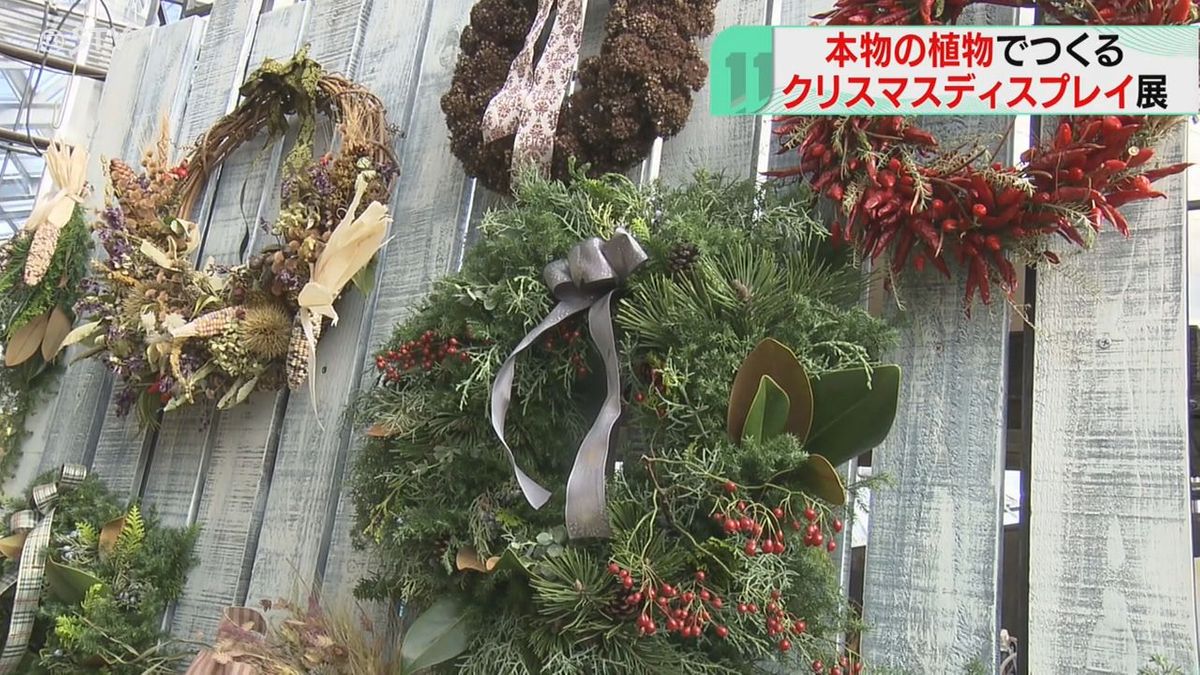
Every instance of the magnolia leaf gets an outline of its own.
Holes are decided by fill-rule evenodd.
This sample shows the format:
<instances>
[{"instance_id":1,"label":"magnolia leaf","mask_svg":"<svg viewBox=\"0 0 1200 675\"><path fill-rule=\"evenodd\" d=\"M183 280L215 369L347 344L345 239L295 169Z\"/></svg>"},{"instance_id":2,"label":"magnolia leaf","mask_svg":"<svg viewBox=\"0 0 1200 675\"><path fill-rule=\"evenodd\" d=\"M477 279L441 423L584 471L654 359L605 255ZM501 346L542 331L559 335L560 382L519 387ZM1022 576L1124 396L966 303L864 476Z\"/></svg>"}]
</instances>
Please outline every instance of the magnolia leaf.
<instances>
[{"instance_id":1,"label":"magnolia leaf","mask_svg":"<svg viewBox=\"0 0 1200 675\"><path fill-rule=\"evenodd\" d=\"M102 560L107 558L115 548L120 534L125 527L126 519L124 515L104 523L99 534L99 539L98 546L100 557Z\"/></svg>"},{"instance_id":2,"label":"magnolia leaf","mask_svg":"<svg viewBox=\"0 0 1200 675\"><path fill-rule=\"evenodd\" d=\"M464 547L459 549L456 555L456 569L460 571L472 570L484 573L491 572L480 559L476 550L472 547Z\"/></svg>"},{"instance_id":3,"label":"magnolia leaf","mask_svg":"<svg viewBox=\"0 0 1200 675\"><path fill-rule=\"evenodd\" d=\"M92 347L78 354L71 359L69 363L73 364L79 361L85 360L104 351L106 346L101 345L99 346Z\"/></svg>"},{"instance_id":4,"label":"magnolia leaf","mask_svg":"<svg viewBox=\"0 0 1200 675\"><path fill-rule=\"evenodd\" d=\"M375 424L368 428L365 433L367 437L378 438L387 438L395 435L395 431L387 425L381 424Z\"/></svg>"},{"instance_id":5,"label":"magnolia leaf","mask_svg":"<svg viewBox=\"0 0 1200 675\"><path fill-rule=\"evenodd\" d=\"M873 367L869 374L864 368L830 371L813 380L814 408L812 430L806 442L806 451L823 456L835 467L880 444L890 431L896 414L901 372L898 365L886 365Z\"/></svg>"},{"instance_id":6,"label":"magnolia leaf","mask_svg":"<svg viewBox=\"0 0 1200 675\"><path fill-rule=\"evenodd\" d=\"M798 470L798 480L803 490L833 505L844 505L846 500L846 492L840 476L832 464L822 456L813 454L808 459Z\"/></svg>"},{"instance_id":7,"label":"magnolia leaf","mask_svg":"<svg viewBox=\"0 0 1200 675\"><path fill-rule=\"evenodd\" d=\"M19 558L22 552L27 533L16 533L0 539L0 555L9 560L15 560Z\"/></svg>"},{"instance_id":8,"label":"magnolia leaf","mask_svg":"<svg viewBox=\"0 0 1200 675\"><path fill-rule=\"evenodd\" d=\"M152 260L156 264L167 269L174 269L175 263L171 256L164 252L148 240L143 240L139 248L141 253Z\"/></svg>"},{"instance_id":9,"label":"magnolia leaf","mask_svg":"<svg viewBox=\"0 0 1200 675\"><path fill-rule=\"evenodd\" d=\"M730 438L736 442L742 437L747 415L764 375L769 375L786 394L790 402L785 430L803 441L807 436L812 422L813 396L807 373L792 351L774 339L766 338L744 360L737 373L730 394L727 427Z\"/></svg>"},{"instance_id":10,"label":"magnolia leaf","mask_svg":"<svg viewBox=\"0 0 1200 675\"><path fill-rule=\"evenodd\" d=\"M221 398L218 402L217 407L221 411L237 405L244 401L254 389L257 383L258 377L257 375L246 382L240 377L231 385L229 389Z\"/></svg>"},{"instance_id":11,"label":"magnolia leaf","mask_svg":"<svg viewBox=\"0 0 1200 675\"><path fill-rule=\"evenodd\" d=\"M65 338L71 331L72 321L60 305L51 309L41 347L41 352L44 360L49 363L61 350L62 344Z\"/></svg>"},{"instance_id":12,"label":"magnolia leaf","mask_svg":"<svg viewBox=\"0 0 1200 675\"><path fill-rule=\"evenodd\" d=\"M752 438L760 440L768 440L785 432L790 404L788 396L769 375L763 375L756 394L746 416L742 435L743 439Z\"/></svg>"},{"instance_id":13,"label":"magnolia leaf","mask_svg":"<svg viewBox=\"0 0 1200 675\"><path fill-rule=\"evenodd\" d=\"M42 344L46 332L50 311L28 322L12 334L4 350L5 365L11 367L22 364L37 354Z\"/></svg>"},{"instance_id":14,"label":"magnolia leaf","mask_svg":"<svg viewBox=\"0 0 1200 675\"><path fill-rule=\"evenodd\" d=\"M92 321L80 325L69 332L60 343L60 349L70 346L83 340L91 336L97 332L101 325L101 321Z\"/></svg>"},{"instance_id":15,"label":"magnolia leaf","mask_svg":"<svg viewBox=\"0 0 1200 675\"><path fill-rule=\"evenodd\" d=\"M71 605L81 603L88 591L92 586L103 583L100 579L90 573L80 569L58 563L48 556L45 561L45 578L49 594L61 602Z\"/></svg>"},{"instance_id":16,"label":"magnolia leaf","mask_svg":"<svg viewBox=\"0 0 1200 675\"><path fill-rule=\"evenodd\" d=\"M436 602L418 617L405 633L401 649L402 670L407 673L430 667L454 659L465 651L470 642L471 632L463 606L457 599L445 598Z\"/></svg>"}]
</instances>

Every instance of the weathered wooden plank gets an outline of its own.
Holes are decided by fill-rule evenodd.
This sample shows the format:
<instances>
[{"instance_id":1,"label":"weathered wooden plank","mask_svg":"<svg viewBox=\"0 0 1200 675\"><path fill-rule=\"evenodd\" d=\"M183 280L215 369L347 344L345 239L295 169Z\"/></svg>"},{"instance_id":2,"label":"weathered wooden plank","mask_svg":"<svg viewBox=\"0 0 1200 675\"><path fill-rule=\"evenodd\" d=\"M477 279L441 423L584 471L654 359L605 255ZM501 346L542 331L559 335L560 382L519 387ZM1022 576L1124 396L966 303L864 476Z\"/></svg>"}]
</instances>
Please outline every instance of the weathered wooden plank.
<instances>
[{"instance_id":1,"label":"weathered wooden plank","mask_svg":"<svg viewBox=\"0 0 1200 675\"><path fill-rule=\"evenodd\" d=\"M935 274L910 275L903 280L901 299L909 311L899 314L900 343L886 358L902 366L903 376L897 420L887 441L873 453L872 473L891 476L897 484L872 491L864 587L864 616L871 629L863 636L863 650L870 663L915 672L962 672L971 661L978 661L989 674L997 668L1001 518L1003 500L1006 354L1009 313L1001 298L988 308L977 303L970 317L964 315L962 279L946 282ZM959 138L994 146L1010 121L1005 117L939 118L928 125L945 139ZM993 8L961 20L964 25L1013 23L1016 14L1010 9Z\"/></svg>"},{"instance_id":2,"label":"weathered wooden plank","mask_svg":"<svg viewBox=\"0 0 1200 675\"><path fill-rule=\"evenodd\" d=\"M398 316L424 294L424 289L399 291L395 284L408 274L428 274L416 282L427 285L434 277L457 266L461 259L453 250L430 270L417 269L410 260L422 260L421 249L411 249L399 239L409 230L436 234L436 247L445 250L446 235L458 246L463 223L471 214L459 198L471 183L455 161L434 162L433 158L450 156L438 99L449 83L457 42L456 17L453 11L436 12L432 2L419 9L375 5L364 41L359 80L376 91L388 107L390 119L399 126L406 140L397 142L397 155L401 162L401 175L392 200L394 240L381 256L366 340L366 350L374 349L388 337ZM326 564L320 573L324 598L333 603L349 603L356 581L366 575L370 567L370 553L353 549L351 535L354 522L354 505L349 491L343 489L337 501ZM352 386L369 386L371 367L366 359L355 365L364 376ZM352 434L342 478L352 470L354 446L362 440ZM387 609L375 607L375 621L388 619ZM396 35L403 36L405 51L395 54ZM420 190L421 185L440 185L448 188L436 191ZM497 199L480 188L480 200ZM415 204L412 200L427 193L429 198ZM459 2L459 11L468 4Z\"/></svg>"},{"instance_id":3,"label":"weathered wooden plank","mask_svg":"<svg viewBox=\"0 0 1200 675\"><path fill-rule=\"evenodd\" d=\"M1030 672L1133 673L1153 655L1164 655L1187 672L1194 673L1198 662L1187 483L1188 470L1185 266L1186 189L1182 175L1155 185L1170 196L1130 211L1133 235L1127 240L1113 232L1102 232L1093 251L1063 257L1062 268L1038 272L1033 393L1031 485L1029 638L1025 642ZM1183 161L1186 130L1180 128L1160 147L1160 158L1165 163Z\"/></svg>"},{"instance_id":4,"label":"weathered wooden plank","mask_svg":"<svg viewBox=\"0 0 1200 675\"><path fill-rule=\"evenodd\" d=\"M187 100L206 19L194 17L164 27L151 29L150 57L146 62L141 87L134 97L131 115L133 120L122 154L128 161L137 161L146 145L156 138L163 118L180 117L183 113L182 103ZM145 456L152 438L139 433L135 416L116 418L111 406L106 406L92 461L92 470L104 477L113 491L135 496L140 485Z\"/></svg>"},{"instance_id":5,"label":"weathered wooden plank","mask_svg":"<svg viewBox=\"0 0 1200 675\"><path fill-rule=\"evenodd\" d=\"M365 344L360 331L365 312L362 296L352 292L339 306L340 324L321 340L316 367L309 377L317 378L318 405L311 400L307 389L291 393L283 419L269 494L266 500L261 533L249 585L249 600L289 595L310 585L317 575L328 542L349 432L341 423L343 411L357 385ZM352 68L357 61L365 24L372 6L370 0L339 0L314 6L310 25L321 29L311 34L312 55L330 70L341 70L354 77ZM393 34L393 45L406 42ZM369 66L386 68L382 60Z\"/></svg>"},{"instance_id":6,"label":"weathered wooden plank","mask_svg":"<svg viewBox=\"0 0 1200 675\"><path fill-rule=\"evenodd\" d=\"M676 184L688 181L696 171L702 168L711 173L725 173L730 176L751 177L757 169L758 155L753 151L761 122L755 117L713 117L709 112L709 88L707 84L694 96L693 108L689 121L680 134L663 142L661 159L657 175L663 182ZM726 1L717 4L715 34L728 27L738 25L761 25L768 22L770 6L767 0ZM700 43L701 52L707 56L714 38L710 37ZM722 65L709 63L710 69Z\"/></svg>"},{"instance_id":7,"label":"weathered wooden plank","mask_svg":"<svg viewBox=\"0 0 1200 675\"><path fill-rule=\"evenodd\" d=\"M17 474L32 475L51 469L64 462L89 461L88 448L93 445L108 402L108 372L102 364L91 360L71 365L61 378L56 397L47 404L58 423L47 429L43 443L27 442ZM99 168L101 157L113 157L122 155L132 122L131 111L142 81L143 71L151 46L152 30L125 34L115 49L96 118L108 121L99 128L90 146L91 164L88 180L94 185L103 185L103 175ZM103 197L99 195L93 197L93 203L99 203ZM76 347L68 352L68 358L78 352Z\"/></svg>"},{"instance_id":8,"label":"weathered wooden plank","mask_svg":"<svg viewBox=\"0 0 1200 675\"><path fill-rule=\"evenodd\" d=\"M239 587L244 594L246 555L252 556L256 538L254 526L260 490L270 483L269 467L273 459L273 437L277 432L276 408L282 409L285 396L275 393L260 393L230 411L215 413L212 423L200 433L169 443L161 433L150 466L145 496L146 502L175 504L168 510L202 526L196 548L199 561L171 618L172 631L180 637L212 636L224 606L240 603ZM212 256L220 263L231 264L243 260L243 247L260 217L270 217L274 212L263 207L274 203L267 195L277 194L275 145L264 148L262 140L255 140L228 159L222 172L211 214L204 258ZM266 57L287 58L298 48L310 3L276 9L258 18L255 41L247 66L252 69ZM164 428L184 428L188 425L164 419Z\"/></svg>"}]
</instances>

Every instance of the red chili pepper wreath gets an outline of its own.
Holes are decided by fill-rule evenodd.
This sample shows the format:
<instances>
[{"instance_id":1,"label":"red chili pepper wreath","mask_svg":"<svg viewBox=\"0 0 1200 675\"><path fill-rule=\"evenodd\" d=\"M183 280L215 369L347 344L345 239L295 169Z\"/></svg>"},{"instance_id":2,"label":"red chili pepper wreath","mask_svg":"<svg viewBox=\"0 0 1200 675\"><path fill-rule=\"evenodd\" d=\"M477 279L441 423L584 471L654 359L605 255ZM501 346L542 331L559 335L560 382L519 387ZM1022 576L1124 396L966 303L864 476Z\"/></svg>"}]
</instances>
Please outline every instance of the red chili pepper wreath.
<instances>
[{"instance_id":1,"label":"red chili pepper wreath","mask_svg":"<svg viewBox=\"0 0 1200 675\"><path fill-rule=\"evenodd\" d=\"M835 243L849 242L872 261L888 253L893 276L909 266L920 272L930 265L949 278L947 259L957 260L966 271L965 303L969 307L976 293L985 304L990 302L993 283L1010 296L1018 281L1013 261L1058 263L1055 253L1046 250L1046 235L1057 234L1083 247L1105 219L1127 236L1128 225L1118 208L1129 203L1166 195L1151 188L1153 181L1183 171L1189 164L1152 168L1153 145L1178 119L1129 116L1079 116L1062 118L1055 133L1023 154L1020 167L976 166L978 155L940 151L936 138L909 117L783 117L774 130L781 138L781 152L798 151L800 166L770 173L777 177L808 175L814 188L839 205L830 233ZM952 23L971 1L1023 6L1020 0L839 0L832 11L816 17L834 25L936 25ZM1076 3L1038 2L1038 6L1061 23L1158 25L1191 23L1197 16L1191 0L1104 0Z\"/></svg>"}]
</instances>

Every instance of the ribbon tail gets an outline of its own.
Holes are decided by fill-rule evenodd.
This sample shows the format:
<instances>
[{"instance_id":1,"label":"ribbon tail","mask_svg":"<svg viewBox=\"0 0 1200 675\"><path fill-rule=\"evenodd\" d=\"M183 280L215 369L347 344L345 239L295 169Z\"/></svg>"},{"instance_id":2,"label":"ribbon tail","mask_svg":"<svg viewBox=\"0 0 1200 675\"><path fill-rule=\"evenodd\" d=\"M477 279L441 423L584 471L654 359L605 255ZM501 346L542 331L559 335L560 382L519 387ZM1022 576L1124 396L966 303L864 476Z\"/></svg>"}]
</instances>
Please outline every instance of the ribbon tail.
<instances>
[{"instance_id":1,"label":"ribbon tail","mask_svg":"<svg viewBox=\"0 0 1200 675\"><path fill-rule=\"evenodd\" d=\"M530 99L525 106L514 140L512 170L516 171L523 165L531 166L544 175L548 175L552 161L559 117L578 58L583 32L584 8L582 0L557 0L557 11L544 51L538 63L528 95Z\"/></svg>"},{"instance_id":2,"label":"ribbon tail","mask_svg":"<svg viewBox=\"0 0 1200 675\"><path fill-rule=\"evenodd\" d=\"M519 467L514 454L504 435L506 416L511 400L511 392L515 374L515 362L519 354L531 345L541 336L571 316L589 307L595 299L591 295L573 295L561 300L541 322L526 335L503 363L492 385L490 400L490 417L491 425L505 450L518 483L527 500L535 509L540 508L548 501L551 493L531 478Z\"/></svg>"},{"instance_id":3,"label":"ribbon tail","mask_svg":"<svg viewBox=\"0 0 1200 675\"><path fill-rule=\"evenodd\" d=\"M592 305L589 311L589 329L592 340L596 345L604 363L606 380L606 394L600 411L580 446L566 487L566 527L571 538L596 537L608 538L612 535L606 507L605 487L608 459L613 440L613 432L621 415L622 407L620 395L620 368L610 307L615 291L610 291Z\"/></svg>"},{"instance_id":4,"label":"ribbon tail","mask_svg":"<svg viewBox=\"0 0 1200 675\"><path fill-rule=\"evenodd\" d=\"M481 127L484 143L490 143L516 131L524 113L531 83L536 48L554 4L554 0L538 0L538 9L521 50L513 60L505 83L493 97L486 108L482 118Z\"/></svg>"},{"instance_id":5,"label":"ribbon tail","mask_svg":"<svg viewBox=\"0 0 1200 675\"><path fill-rule=\"evenodd\" d=\"M55 509L51 508L33 529L28 538L20 560L8 634L0 659L0 674L14 673L26 655L41 597L46 554L50 541L50 530Z\"/></svg>"}]
</instances>

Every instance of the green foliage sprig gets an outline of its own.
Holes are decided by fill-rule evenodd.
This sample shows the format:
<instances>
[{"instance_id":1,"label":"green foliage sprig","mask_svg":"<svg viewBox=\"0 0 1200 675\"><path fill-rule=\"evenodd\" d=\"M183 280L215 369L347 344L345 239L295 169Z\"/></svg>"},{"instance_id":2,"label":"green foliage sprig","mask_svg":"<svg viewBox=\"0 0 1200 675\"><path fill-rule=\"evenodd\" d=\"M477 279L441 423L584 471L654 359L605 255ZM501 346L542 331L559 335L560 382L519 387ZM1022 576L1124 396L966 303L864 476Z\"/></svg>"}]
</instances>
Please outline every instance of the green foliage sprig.
<instances>
[{"instance_id":1,"label":"green foliage sprig","mask_svg":"<svg viewBox=\"0 0 1200 675\"><path fill-rule=\"evenodd\" d=\"M835 631L854 624L837 587L835 569L824 546L801 546L802 528L813 525L832 538L838 513L779 472L807 460L809 449L792 437L732 444L725 433L731 379L748 353L766 336L790 346L809 375L874 364L892 332L857 307L863 281L846 259L833 251L813 215L810 194L703 175L681 189L639 188L622 176L576 177L568 184L524 176L511 206L489 213L460 273L435 282L432 292L375 357L380 383L357 402L355 413L370 437L354 468L358 537L380 554L376 572L357 589L365 597L403 599L415 611L456 596L475 629L465 654L443 669L467 673L743 673L771 659L793 667L836 655ZM564 484L578 445L604 392L602 367L581 319L570 322L520 356L506 433L525 470L556 494L542 510L530 509L517 488L486 414L491 381L510 351L554 303L541 278L543 267L589 236L610 237L619 225L631 232L651 257L625 285L616 312L626 413L607 496L613 539L567 541L562 535ZM661 623L651 632L640 622L646 597L632 598L634 591L664 588L723 597L722 609L705 606L710 619L703 637L682 639ZM717 513L741 516L788 531L786 552L757 556L725 531ZM807 625L786 647L764 627L766 607L778 604ZM739 612L739 604L759 607L759 613Z\"/></svg>"},{"instance_id":2,"label":"green foliage sprig","mask_svg":"<svg viewBox=\"0 0 1200 675\"><path fill-rule=\"evenodd\" d=\"M162 616L168 604L181 596L188 571L195 561L192 552L198 530L164 527L153 512L143 513L136 504L128 508L93 475L76 488L60 492L52 524L49 560L86 580L89 575L99 582L86 587L81 602L64 602L59 593L43 592L29 652L20 673L67 675L102 672L121 675L170 672L187 657L185 650L161 631ZM11 606L11 591L3 597L2 618L6 625ZM103 541L105 525L119 529L110 546ZM34 484L53 482L58 476L47 473ZM5 571L15 568L15 562L5 561ZM25 499L10 508L27 508Z\"/></svg>"}]
</instances>

